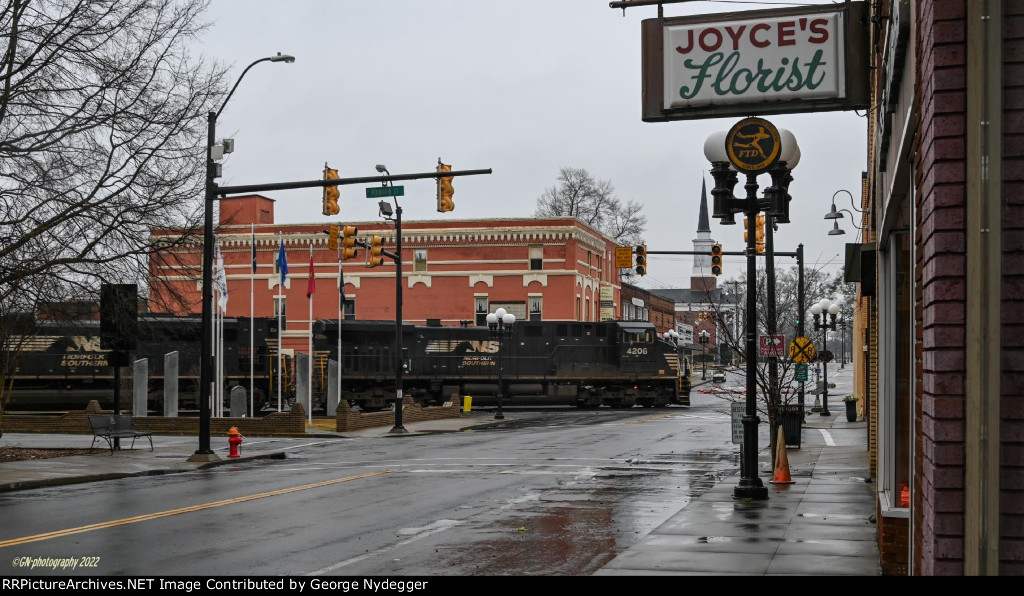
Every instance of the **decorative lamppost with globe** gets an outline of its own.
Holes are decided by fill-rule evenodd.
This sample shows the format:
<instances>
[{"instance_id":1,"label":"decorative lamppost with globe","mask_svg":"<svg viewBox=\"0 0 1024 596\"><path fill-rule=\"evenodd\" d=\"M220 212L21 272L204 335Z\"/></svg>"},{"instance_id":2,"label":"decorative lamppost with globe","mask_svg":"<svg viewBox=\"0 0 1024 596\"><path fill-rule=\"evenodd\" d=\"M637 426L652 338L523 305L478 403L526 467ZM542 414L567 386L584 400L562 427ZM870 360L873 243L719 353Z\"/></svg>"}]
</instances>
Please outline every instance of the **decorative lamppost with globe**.
<instances>
[{"instance_id":1,"label":"decorative lamppost with globe","mask_svg":"<svg viewBox=\"0 0 1024 596\"><path fill-rule=\"evenodd\" d=\"M702 347L702 380L706 380L707 347L710 339L710 333L706 330L701 330L698 335L698 340Z\"/></svg>"},{"instance_id":2,"label":"decorative lamppost with globe","mask_svg":"<svg viewBox=\"0 0 1024 596\"><path fill-rule=\"evenodd\" d=\"M757 475L757 426L760 420L757 414L757 365L756 290L753 285L756 279L756 258L759 253L765 252L769 302L767 315L769 335L774 333L774 253L772 235L775 224L789 223L790 184L793 179L791 172L800 161L800 151L794 135L787 130L777 128L767 120L751 117L739 121L730 130L712 133L705 141L704 154L712 166L710 172L715 181L715 186L711 193L713 198L713 215L723 226L736 224L735 214L743 213L749 223L746 246L747 272L745 345L747 375L745 412L742 418L743 435L740 464L740 481L733 493L735 498L768 499L768 490ZM772 184L764 189L764 198L758 197L759 185L756 178L761 174L769 174ZM735 196L734 190L742 173L746 179L744 196ZM764 214L764 244L759 243L761 227L756 224L760 213ZM775 359L770 362L769 377L774 379Z\"/></svg>"},{"instance_id":3,"label":"decorative lamppost with globe","mask_svg":"<svg viewBox=\"0 0 1024 596\"><path fill-rule=\"evenodd\" d=\"M827 350L827 331L836 329L836 318L840 310L840 306L826 298L811 306L810 311L813 317L814 330L823 330L823 349L821 354L823 362L823 379L821 416L831 416L828 407L828 387L827 364L831 358Z\"/></svg>"},{"instance_id":4,"label":"decorative lamppost with globe","mask_svg":"<svg viewBox=\"0 0 1024 596\"><path fill-rule=\"evenodd\" d=\"M494 419L504 419L502 410L503 390L503 339L506 335L511 338L513 328L516 318L514 314L508 312L503 308L498 308L495 312L489 313L486 317L486 321L492 337L496 337L498 341L498 374L497 397L497 409Z\"/></svg>"}]
</instances>

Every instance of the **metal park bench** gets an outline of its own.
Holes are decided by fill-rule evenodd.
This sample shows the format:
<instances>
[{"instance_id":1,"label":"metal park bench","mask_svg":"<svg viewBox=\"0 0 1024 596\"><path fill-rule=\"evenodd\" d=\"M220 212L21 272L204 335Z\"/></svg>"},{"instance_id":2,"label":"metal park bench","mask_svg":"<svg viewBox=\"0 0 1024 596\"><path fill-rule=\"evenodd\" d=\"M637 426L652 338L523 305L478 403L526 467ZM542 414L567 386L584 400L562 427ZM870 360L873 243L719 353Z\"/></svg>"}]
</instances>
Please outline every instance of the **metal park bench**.
<instances>
[{"instance_id":1,"label":"metal park bench","mask_svg":"<svg viewBox=\"0 0 1024 596\"><path fill-rule=\"evenodd\" d=\"M94 437L90 449L90 453L98 439L106 439L112 455L115 449L115 439L126 438L132 438L132 449L136 438L147 437L153 452L152 432L135 430L133 416L129 414L104 414L100 415L88 415Z\"/></svg>"}]
</instances>

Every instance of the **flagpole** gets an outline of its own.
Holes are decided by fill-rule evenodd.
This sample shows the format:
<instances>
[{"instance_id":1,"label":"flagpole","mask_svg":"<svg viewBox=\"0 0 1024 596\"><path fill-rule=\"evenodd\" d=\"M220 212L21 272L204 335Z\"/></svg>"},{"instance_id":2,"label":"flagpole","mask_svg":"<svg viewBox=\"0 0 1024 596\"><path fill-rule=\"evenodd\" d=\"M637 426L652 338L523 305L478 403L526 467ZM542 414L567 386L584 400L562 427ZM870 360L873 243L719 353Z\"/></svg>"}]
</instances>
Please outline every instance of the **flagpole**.
<instances>
[{"instance_id":1,"label":"flagpole","mask_svg":"<svg viewBox=\"0 0 1024 596\"><path fill-rule=\"evenodd\" d=\"M217 349L217 356L218 362L217 366L218 374L218 406L220 418L224 416L224 396L223 398L224 389L223 350L224 346L224 319L225 313L221 311L219 318Z\"/></svg>"},{"instance_id":2,"label":"flagpole","mask_svg":"<svg viewBox=\"0 0 1024 596\"><path fill-rule=\"evenodd\" d=\"M214 317L213 344L212 348L215 362L214 379L215 384L213 394L214 403L213 412L215 417L221 417L220 402L220 365L219 352L220 314L219 307L214 309ZM220 291L218 289L216 300L219 302Z\"/></svg>"},{"instance_id":3,"label":"flagpole","mask_svg":"<svg viewBox=\"0 0 1024 596\"><path fill-rule=\"evenodd\" d=\"M282 412L282 373L283 357L282 352L283 346L282 342L284 330L282 326L281 315L281 300L285 276L283 270L280 275L280 280L278 292L277 316L278 320L278 404L277 411ZM280 250L279 255L279 259L284 250L283 245L283 239L279 231L279 244Z\"/></svg>"},{"instance_id":4,"label":"flagpole","mask_svg":"<svg viewBox=\"0 0 1024 596\"><path fill-rule=\"evenodd\" d=\"M255 416L254 405L254 360L255 360L254 347L254 276L256 269L256 248L254 232L254 224L251 224L251 251L252 259L250 279L250 353L249 351L250 363L249 414L251 418Z\"/></svg>"},{"instance_id":5,"label":"flagpole","mask_svg":"<svg viewBox=\"0 0 1024 596\"><path fill-rule=\"evenodd\" d=\"M217 306L213 312L214 319L211 350L215 363L213 376L214 386L212 397L214 401L212 411L214 417L220 417L219 402L219 388L220 366L217 347L218 343L217 337L219 328L218 321L221 290L219 278L219 266L220 259L219 244L215 244L215 266L218 270L215 273L215 292L216 294L215 299Z\"/></svg>"},{"instance_id":6,"label":"flagpole","mask_svg":"<svg viewBox=\"0 0 1024 596\"><path fill-rule=\"evenodd\" d=\"M345 315L345 275L341 268L341 245L338 245L338 408L341 408L341 323ZM328 415L332 414L328 411Z\"/></svg>"},{"instance_id":7,"label":"flagpole","mask_svg":"<svg viewBox=\"0 0 1024 596\"><path fill-rule=\"evenodd\" d=\"M312 291L308 291L309 315L309 333L308 337L309 347L308 346L309 355L307 392L308 420L312 424L312 411L311 402L313 382L312 374L313 372L313 349L312 345L313 329L313 324ZM312 244L310 244L310 275L307 289L311 290L314 288L313 283L314 276L313 265L313 251Z\"/></svg>"}]
</instances>

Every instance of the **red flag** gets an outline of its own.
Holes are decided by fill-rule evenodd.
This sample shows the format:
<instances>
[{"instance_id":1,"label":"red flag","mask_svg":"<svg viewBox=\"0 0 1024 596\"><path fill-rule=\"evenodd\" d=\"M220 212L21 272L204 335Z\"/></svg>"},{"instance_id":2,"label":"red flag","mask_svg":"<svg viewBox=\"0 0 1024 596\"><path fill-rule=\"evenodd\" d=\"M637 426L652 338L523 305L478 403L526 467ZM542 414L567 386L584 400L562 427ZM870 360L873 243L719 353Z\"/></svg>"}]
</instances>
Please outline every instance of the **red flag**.
<instances>
[{"instance_id":1,"label":"red flag","mask_svg":"<svg viewBox=\"0 0 1024 596\"><path fill-rule=\"evenodd\" d=\"M311 298L312 295L315 291L315 274L312 251L312 246L310 249L310 255L309 274L307 286L307 298Z\"/></svg>"}]
</instances>

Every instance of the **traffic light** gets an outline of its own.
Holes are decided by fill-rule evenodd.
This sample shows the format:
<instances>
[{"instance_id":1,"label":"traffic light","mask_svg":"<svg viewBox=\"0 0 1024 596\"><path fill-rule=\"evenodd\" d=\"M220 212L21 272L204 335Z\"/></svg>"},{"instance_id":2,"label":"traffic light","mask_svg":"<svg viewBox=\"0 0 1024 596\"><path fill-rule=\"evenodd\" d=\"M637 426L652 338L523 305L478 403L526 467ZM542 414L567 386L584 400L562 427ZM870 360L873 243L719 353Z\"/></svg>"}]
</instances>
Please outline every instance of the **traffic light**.
<instances>
[{"instance_id":1,"label":"traffic light","mask_svg":"<svg viewBox=\"0 0 1024 596\"><path fill-rule=\"evenodd\" d=\"M340 207L338 201L340 197L340 191L338 186L325 186L323 189L323 205L322 214L326 216L337 215L340 211ZM338 171L335 169L324 168L324 180L335 180L339 179Z\"/></svg>"},{"instance_id":2,"label":"traffic light","mask_svg":"<svg viewBox=\"0 0 1024 596\"><path fill-rule=\"evenodd\" d=\"M756 251L760 254L765 252L765 215L756 215L756 237L755 241L756 245Z\"/></svg>"},{"instance_id":3,"label":"traffic light","mask_svg":"<svg viewBox=\"0 0 1024 596\"><path fill-rule=\"evenodd\" d=\"M441 177L437 179L437 212L451 212L454 208L453 195L454 193L452 181L453 177ZM451 165L442 163L439 161L435 172L447 172L451 171Z\"/></svg>"},{"instance_id":4,"label":"traffic light","mask_svg":"<svg viewBox=\"0 0 1024 596\"><path fill-rule=\"evenodd\" d=\"M372 235L370 237L369 259L368 266L371 268L381 266L383 263L384 258L382 254L383 250L381 243L382 243L382 236Z\"/></svg>"},{"instance_id":5,"label":"traffic light","mask_svg":"<svg viewBox=\"0 0 1024 596\"><path fill-rule=\"evenodd\" d=\"M636 265L635 270L637 274L642 276L647 274L647 249L645 244L640 244L635 247L636 261Z\"/></svg>"},{"instance_id":6,"label":"traffic light","mask_svg":"<svg viewBox=\"0 0 1024 596\"><path fill-rule=\"evenodd\" d=\"M721 275L723 271L723 263L724 265L722 250L722 246L720 243L716 243L711 246L711 272L716 276Z\"/></svg>"},{"instance_id":7,"label":"traffic light","mask_svg":"<svg viewBox=\"0 0 1024 596\"><path fill-rule=\"evenodd\" d=\"M341 228L342 238L342 259L345 260L353 258L357 256L356 241L356 236L358 232L357 228L354 226L344 226Z\"/></svg>"},{"instance_id":8,"label":"traffic light","mask_svg":"<svg viewBox=\"0 0 1024 596\"><path fill-rule=\"evenodd\" d=\"M328 244L328 248L331 250L337 250L338 248L339 226L335 224L330 224L328 232L329 237Z\"/></svg>"}]
</instances>

